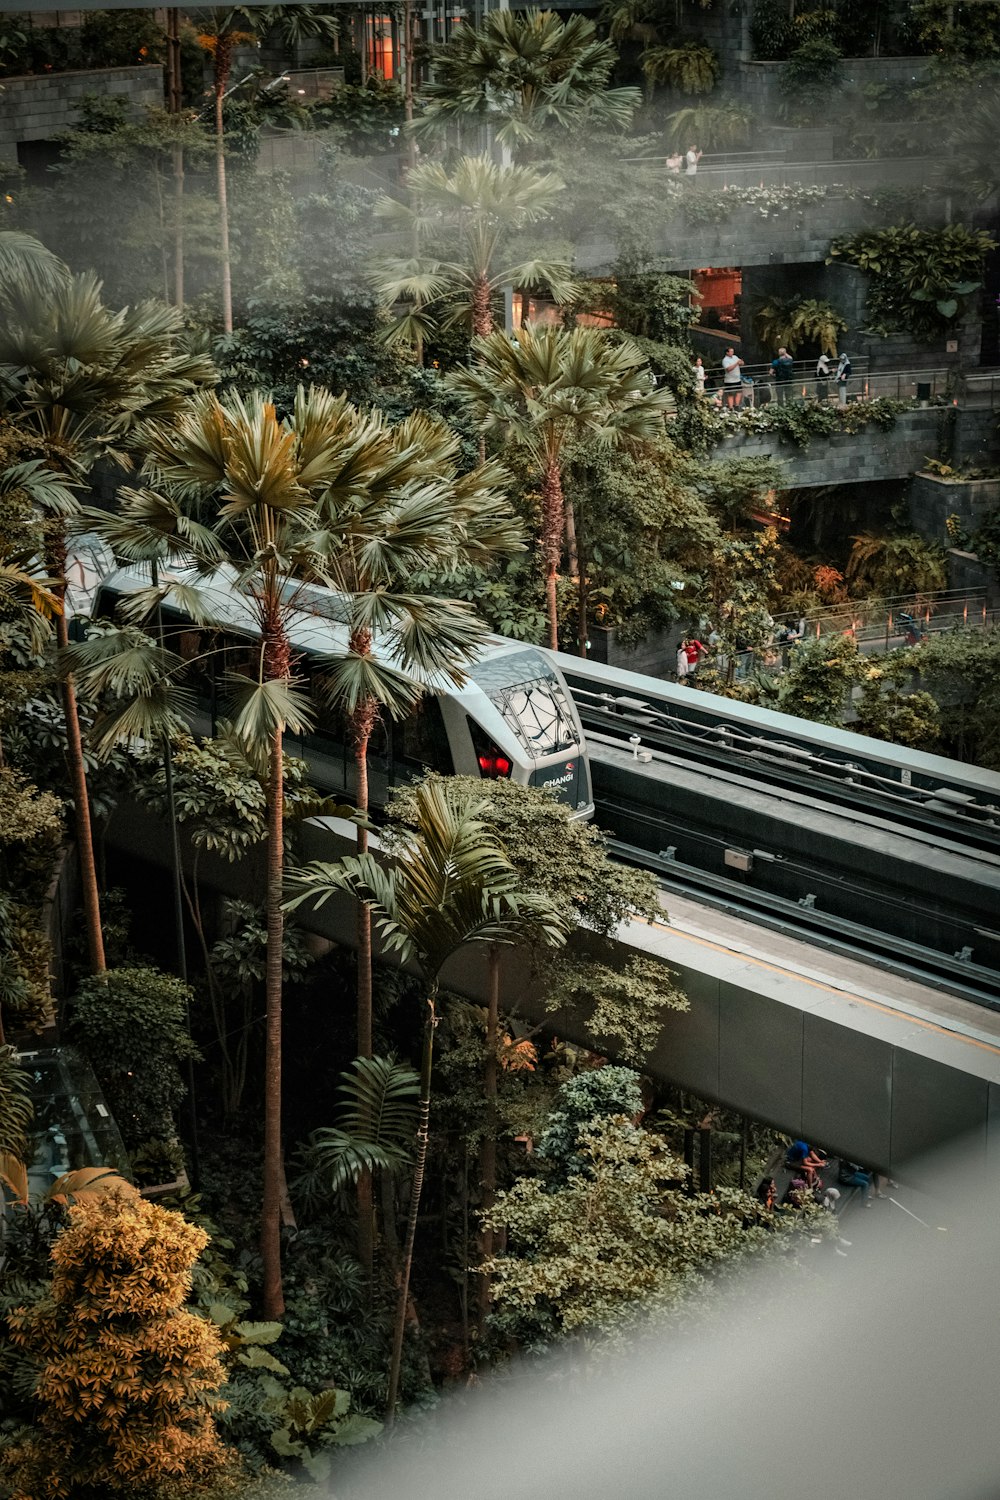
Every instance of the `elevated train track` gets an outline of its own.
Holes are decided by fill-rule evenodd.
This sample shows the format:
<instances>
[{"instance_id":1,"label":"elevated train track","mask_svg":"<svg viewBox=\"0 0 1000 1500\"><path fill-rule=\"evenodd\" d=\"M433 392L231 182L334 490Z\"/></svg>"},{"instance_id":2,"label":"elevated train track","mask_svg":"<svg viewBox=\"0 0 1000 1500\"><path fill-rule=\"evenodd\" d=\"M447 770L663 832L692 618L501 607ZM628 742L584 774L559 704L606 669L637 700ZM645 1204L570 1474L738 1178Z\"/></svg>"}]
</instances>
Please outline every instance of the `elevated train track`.
<instances>
[{"instance_id":1,"label":"elevated train track","mask_svg":"<svg viewBox=\"0 0 1000 1500\"><path fill-rule=\"evenodd\" d=\"M654 868L663 886L778 931L794 931L835 952L865 954L871 961L987 1007L1000 1006L1000 777L988 772L630 673L564 657L561 663L587 734L598 821L613 834L620 857Z\"/></svg>"}]
</instances>

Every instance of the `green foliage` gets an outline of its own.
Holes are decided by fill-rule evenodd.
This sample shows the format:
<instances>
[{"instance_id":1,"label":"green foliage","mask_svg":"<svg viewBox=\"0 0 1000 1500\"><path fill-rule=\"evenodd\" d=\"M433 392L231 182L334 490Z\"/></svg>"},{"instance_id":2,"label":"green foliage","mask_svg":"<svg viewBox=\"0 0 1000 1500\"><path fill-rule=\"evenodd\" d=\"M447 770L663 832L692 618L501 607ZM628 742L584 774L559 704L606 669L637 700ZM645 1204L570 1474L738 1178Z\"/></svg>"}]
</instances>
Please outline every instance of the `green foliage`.
<instances>
[{"instance_id":1,"label":"green foliage","mask_svg":"<svg viewBox=\"0 0 1000 1500\"><path fill-rule=\"evenodd\" d=\"M778 85L783 98L781 113L784 118L793 122L810 123L823 118L828 98L840 85L842 54L839 47L827 37L815 35L791 51L779 75Z\"/></svg>"},{"instance_id":2,"label":"green foliage","mask_svg":"<svg viewBox=\"0 0 1000 1500\"><path fill-rule=\"evenodd\" d=\"M575 1331L625 1334L653 1315L663 1315L697 1292L718 1264L789 1251L792 1238L775 1230L775 1218L745 1193L722 1188L711 1194L692 1194L664 1183L685 1181L687 1169L657 1137L619 1113L583 1124L575 1139L582 1168L557 1186L538 1178L524 1178L500 1196L485 1220L507 1234L507 1252L490 1260L485 1267L493 1276L496 1310L492 1320L497 1331L526 1343L544 1342Z\"/></svg>"},{"instance_id":3,"label":"green foliage","mask_svg":"<svg viewBox=\"0 0 1000 1500\"><path fill-rule=\"evenodd\" d=\"M330 98L317 105L313 112L313 121L328 128L334 141L346 151L358 156L370 156L386 153L396 148L405 117L405 106L402 91L396 81L388 81L378 74L372 74L364 85L342 84L332 94Z\"/></svg>"},{"instance_id":4,"label":"green foliage","mask_svg":"<svg viewBox=\"0 0 1000 1500\"><path fill-rule=\"evenodd\" d=\"M928 541L916 533L880 534L866 532L852 537L852 546L845 573L854 593L886 597L930 593L944 588L947 581L947 556L941 544Z\"/></svg>"},{"instance_id":5,"label":"green foliage","mask_svg":"<svg viewBox=\"0 0 1000 1500\"><path fill-rule=\"evenodd\" d=\"M781 60L787 57L796 40L794 28L786 7L777 0L755 0L751 22L751 38L754 59Z\"/></svg>"},{"instance_id":6,"label":"green foliage","mask_svg":"<svg viewBox=\"0 0 1000 1500\"><path fill-rule=\"evenodd\" d=\"M866 659L862 657L852 636L828 635L800 642L791 652L788 669L778 680L778 691L773 706L783 712L814 721L840 727L843 723L848 696L854 684L863 680L867 669Z\"/></svg>"},{"instance_id":7,"label":"green foliage","mask_svg":"<svg viewBox=\"0 0 1000 1500\"><path fill-rule=\"evenodd\" d=\"M538 1143L537 1154L540 1159L551 1163L559 1181L588 1170L587 1152L580 1152L581 1138L596 1121L622 1116L636 1123L645 1111L639 1076L627 1067L607 1066L577 1074L561 1085L547 1119L546 1127Z\"/></svg>"},{"instance_id":8,"label":"green foliage","mask_svg":"<svg viewBox=\"0 0 1000 1500\"><path fill-rule=\"evenodd\" d=\"M1000 770L1000 631L994 628L986 631L972 630L935 634L903 655L902 661L918 673L923 684L932 691L940 711L941 741L949 753L991 770Z\"/></svg>"},{"instance_id":9,"label":"green foliage","mask_svg":"<svg viewBox=\"0 0 1000 1500\"><path fill-rule=\"evenodd\" d=\"M23 1162L26 1156L29 1130L34 1113L31 1097L30 1078L19 1062L16 1048L3 1045L0 1049L0 1154L13 1156Z\"/></svg>"},{"instance_id":10,"label":"green foliage","mask_svg":"<svg viewBox=\"0 0 1000 1500\"><path fill-rule=\"evenodd\" d=\"M592 616L598 624L615 628L622 643L641 640L652 630L671 624L680 608L676 586L698 575L718 538L718 527L709 507L724 487L704 482L700 468L686 463L669 441L643 444L637 452L611 452L590 443L575 449L567 469L566 490L573 500L579 534L584 537Z\"/></svg>"},{"instance_id":11,"label":"green foliage","mask_svg":"<svg viewBox=\"0 0 1000 1500\"><path fill-rule=\"evenodd\" d=\"M832 355L836 354L840 337L848 327L847 321L830 303L812 298L808 299L794 297L767 299L755 313L755 329L763 343L776 347L785 346L792 354L804 342L818 345L822 351Z\"/></svg>"},{"instance_id":12,"label":"green foliage","mask_svg":"<svg viewBox=\"0 0 1000 1500\"><path fill-rule=\"evenodd\" d=\"M456 28L448 42L433 52L433 81L422 90L425 109L419 127L434 130L453 121L480 120L493 125L499 143L512 148L534 145L547 130L626 126L641 98L637 89L608 87L618 55L609 43L599 41L593 21L577 13L564 22L554 11L497 11L488 13L480 26L466 25Z\"/></svg>"},{"instance_id":13,"label":"green foliage","mask_svg":"<svg viewBox=\"0 0 1000 1500\"><path fill-rule=\"evenodd\" d=\"M8 1316L12 1342L37 1362L37 1423L7 1446L2 1459L13 1500L30 1500L76 1494L126 1495L147 1494L159 1500L179 1500L234 1469L214 1427L218 1389L224 1379L218 1336L208 1323L183 1308L193 1265L206 1237L177 1214L143 1201L124 1187L91 1197L70 1210L69 1223L52 1247L53 1275L50 1295Z\"/></svg>"},{"instance_id":14,"label":"green foliage","mask_svg":"<svg viewBox=\"0 0 1000 1500\"><path fill-rule=\"evenodd\" d=\"M411 1068L388 1057L358 1058L342 1075L338 1090L341 1097L337 1126L314 1131L305 1152L306 1169L295 1185L308 1199L322 1189L331 1194L358 1181L363 1172L398 1173L411 1165L419 1079Z\"/></svg>"},{"instance_id":15,"label":"green foliage","mask_svg":"<svg viewBox=\"0 0 1000 1500\"><path fill-rule=\"evenodd\" d=\"M955 322L964 299L981 286L984 259L997 243L985 230L971 230L957 222L930 230L906 224L833 240L828 259L842 259L871 274L866 314L869 328L883 335L906 331L922 337L932 336Z\"/></svg>"},{"instance_id":16,"label":"green foliage","mask_svg":"<svg viewBox=\"0 0 1000 1500\"><path fill-rule=\"evenodd\" d=\"M173 1112L186 1093L178 1063L199 1056L187 1030L187 1013L193 994L179 979L150 968L125 968L86 980L71 1002L71 1030L92 1063L129 1150L151 1139L170 1141L174 1135Z\"/></svg>"},{"instance_id":17,"label":"green foliage","mask_svg":"<svg viewBox=\"0 0 1000 1500\"><path fill-rule=\"evenodd\" d=\"M901 660L893 653L877 662L870 662L862 679L862 692L855 705L857 718L853 728L873 738L927 752L939 750L942 712L935 698L927 691L914 688L909 684L914 672L907 652Z\"/></svg>"},{"instance_id":18,"label":"green foliage","mask_svg":"<svg viewBox=\"0 0 1000 1500\"><path fill-rule=\"evenodd\" d=\"M695 96L710 93L717 83L720 72L719 58L711 47L703 43L690 41L682 44L650 47L643 53L640 60L643 74L650 83L664 85L683 93Z\"/></svg>"},{"instance_id":19,"label":"green foliage","mask_svg":"<svg viewBox=\"0 0 1000 1500\"><path fill-rule=\"evenodd\" d=\"M641 1067L652 1054L662 1031L664 1010L686 1010L690 1007L686 994L673 983L677 976L659 960L645 956L631 958L622 970L594 961L573 962L567 959L551 966L551 979L546 990L546 1006L551 1011L571 1008L595 1046L628 1064Z\"/></svg>"},{"instance_id":20,"label":"green foliage","mask_svg":"<svg viewBox=\"0 0 1000 1500\"><path fill-rule=\"evenodd\" d=\"M727 105L700 104L683 108L668 115L664 122L664 136L667 143L680 148L697 141L703 150L720 151L745 145L750 136L752 118L749 111L731 103Z\"/></svg>"}]
</instances>

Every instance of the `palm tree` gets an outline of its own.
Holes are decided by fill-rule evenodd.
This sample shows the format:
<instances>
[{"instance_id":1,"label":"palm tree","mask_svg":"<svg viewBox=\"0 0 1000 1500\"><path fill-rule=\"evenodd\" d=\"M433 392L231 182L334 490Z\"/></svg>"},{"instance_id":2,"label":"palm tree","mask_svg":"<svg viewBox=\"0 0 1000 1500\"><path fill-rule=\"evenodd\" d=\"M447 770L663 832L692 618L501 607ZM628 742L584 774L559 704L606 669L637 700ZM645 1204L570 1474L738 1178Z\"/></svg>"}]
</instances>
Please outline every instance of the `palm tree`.
<instances>
[{"instance_id":1,"label":"palm tree","mask_svg":"<svg viewBox=\"0 0 1000 1500\"><path fill-rule=\"evenodd\" d=\"M355 754L358 853L367 850L368 752L373 731L384 713L397 720L410 716L423 693L437 685L459 684L486 631L468 604L414 591L411 580L415 572L444 572L464 563L485 564L522 549L521 534L502 495L508 476L495 464L484 465L465 475L458 474L459 441L443 423L418 412L393 427L374 413L364 419L342 398L331 406L331 420L342 425L344 443L340 472L332 473L316 510L323 545L313 573L337 591L348 638L346 652L323 663L316 688L325 705L346 719ZM357 1051L362 1059L372 1056L372 942L370 909L362 903L358 910ZM359 1182L359 1256L369 1273L373 1263L371 1180L363 1173Z\"/></svg>"},{"instance_id":2,"label":"palm tree","mask_svg":"<svg viewBox=\"0 0 1000 1500\"><path fill-rule=\"evenodd\" d=\"M560 918L532 896L517 893L517 875L494 836L487 832L479 816L485 805L452 786L428 780L417 789L414 801L415 831L408 831L393 852L390 868L384 868L369 854L347 858L336 864L314 863L289 876L290 908L321 905L338 891L348 891L370 907L388 951L418 966L426 987L416 1147L390 1366L386 1418L392 1422L397 1400L415 1234L428 1148L434 1040L441 973L449 958L471 942L506 944L520 942L526 927L554 947L565 941L565 928Z\"/></svg>"},{"instance_id":3,"label":"palm tree","mask_svg":"<svg viewBox=\"0 0 1000 1500\"><path fill-rule=\"evenodd\" d=\"M23 231L0 231L0 302L5 302L10 295L20 296L25 291L47 295L55 291L66 279L69 273L64 264L37 239Z\"/></svg>"},{"instance_id":4,"label":"palm tree","mask_svg":"<svg viewBox=\"0 0 1000 1500\"><path fill-rule=\"evenodd\" d=\"M180 312L151 301L115 313L102 304L100 283L93 275L63 276L29 247L28 258L44 266L5 286L0 323L0 410L44 442L49 458L18 467L20 485L43 514L47 571L60 606L55 616L57 644L64 651L69 639L64 609L67 526L80 505L74 493L98 459L108 453L126 464L138 431L162 431L172 423L195 388L215 380L214 368L206 358L185 352ZM105 964L85 765L73 677L66 673L61 688L91 970L102 973Z\"/></svg>"},{"instance_id":5,"label":"palm tree","mask_svg":"<svg viewBox=\"0 0 1000 1500\"><path fill-rule=\"evenodd\" d=\"M558 302L570 299L576 290L568 264L558 258L533 258L511 263L506 254L511 237L527 227L545 220L564 185L555 174L539 172L531 167L495 164L487 156L462 157L452 171L434 162L413 169L408 176L409 206L387 197L376 206L377 215L407 230L414 247L441 245L447 258L441 260L434 253L384 259L371 278L379 297L389 305L405 300L411 307L391 328L390 338L422 344L434 331L469 322L474 336L486 336L494 330L493 299L502 286L531 287L548 284Z\"/></svg>"},{"instance_id":6,"label":"palm tree","mask_svg":"<svg viewBox=\"0 0 1000 1500\"><path fill-rule=\"evenodd\" d=\"M234 49L242 45L259 45L260 38L277 25L292 45L307 36L333 35L338 25L336 18L315 14L312 5L291 5L244 9L238 6L214 8L191 13L198 30L198 42L212 59L212 91L216 148L216 175L219 216L222 311L224 332L231 334L233 327L231 261L229 238L228 193L225 152L224 102L228 89Z\"/></svg>"},{"instance_id":7,"label":"palm tree","mask_svg":"<svg viewBox=\"0 0 1000 1500\"><path fill-rule=\"evenodd\" d=\"M994 86L990 87L983 96L973 102L971 106L951 113L946 142L947 149L941 160L937 174L937 187L947 193L962 193L979 202L986 202L996 195L998 188L996 161L997 140L1000 136L1000 99Z\"/></svg>"},{"instance_id":8,"label":"palm tree","mask_svg":"<svg viewBox=\"0 0 1000 1500\"><path fill-rule=\"evenodd\" d=\"M316 507L323 554L314 564L315 575L337 591L348 638L347 651L326 661L317 685L324 703L346 717L355 751L355 804L363 816L369 808L367 759L371 735L383 712L398 720L409 716L425 691L444 684L459 685L487 630L467 603L413 591L412 578L415 572L440 573L467 563L483 564L524 549L520 533L502 493L509 476L492 463L461 476L458 472L459 440L443 423L418 412L393 427L375 413L364 420L340 397L336 419L347 423L342 469L327 485ZM372 1056L371 931L367 908L361 909L359 938L358 1055ZM359 854L368 847L364 816L356 825Z\"/></svg>"},{"instance_id":9,"label":"palm tree","mask_svg":"<svg viewBox=\"0 0 1000 1500\"><path fill-rule=\"evenodd\" d=\"M465 603L420 597L403 585L414 571L459 557L476 558L501 545L516 546L508 514L494 487L503 475L495 466L458 478L453 464L457 444L440 442L441 427L418 414L394 429L320 387L299 390L290 416L282 421L265 397L197 397L173 434L150 434L146 489L124 491L121 515L94 522L119 553L140 562L159 556L210 574L224 562L236 570L236 585L254 615L261 641L254 681L234 696L234 734L265 788L268 828L264 1184L262 1224L266 1316L278 1317L283 1305L280 1262L282 877L283 869L283 749L285 729L301 734L312 724L311 704L296 688L287 623L302 580L318 578L344 591L338 603L349 637L345 652L324 662L316 687L356 728L359 799L366 804L367 740L382 705L395 717L407 712L436 678L456 682L484 632ZM182 664L128 627L75 649L69 660L93 688L122 702L100 725L101 750L123 737L152 739L177 728L177 708L165 686ZM198 586L164 580L164 586L135 596L137 616L167 597L198 623L219 625ZM363 980L359 964L359 1046L364 1056L371 1053L370 978Z\"/></svg>"},{"instance_id":10,"label":"palm tree","mask_svg":"<svg viewBox=\"0 0 1000 1500\"><path fill-rule=\"evenodd\" d=\"M504 9L490 12L479 26L466 25L456 28L448 42L433 52L434 81L424 86L425 113L414 126L418 130L435 130L456 120L477 119L494 127L499 144L512 148L536 143L547 125L578 129L587 126L626 127L642 98L638 89L608 87L618 55L609 43L598 40L594 22L577 14L564 21L553 11L517 11Z\"/></svg>"},{"instance_id":11,"label":"palm tree","mask_svg":"<svg viewBox=\"0 0 1000 1500\"><path fill-rule=\"evenodd\" d=\"M576 551L575 518L562 490L562 452L571 438L589 437L608 445L650 438L661 432L664 415L675 408L669 391L655 389L653 378L638 347L628 339L614 339L602 330L590 328L567 330L527 324L512 339L500 332L473 341L475 365L452 373L449 382L469 408L480 427L524 448L539 471L542 489L541 551L544 570L551 649L558 649L557 581L565 528L572 570L580 579L580 651L586 652L585 584Z\"/></svg>"}]
</instances>

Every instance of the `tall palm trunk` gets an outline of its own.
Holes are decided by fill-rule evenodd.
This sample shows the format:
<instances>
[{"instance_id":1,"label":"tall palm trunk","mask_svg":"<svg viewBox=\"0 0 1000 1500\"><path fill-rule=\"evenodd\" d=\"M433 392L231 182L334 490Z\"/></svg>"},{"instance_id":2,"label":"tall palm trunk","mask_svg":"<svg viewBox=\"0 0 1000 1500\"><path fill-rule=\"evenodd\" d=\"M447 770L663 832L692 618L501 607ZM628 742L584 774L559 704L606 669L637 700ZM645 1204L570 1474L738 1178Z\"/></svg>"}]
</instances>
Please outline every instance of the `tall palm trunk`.
<instances>
[{"instance_id":1,"label":"tall palm trunk","mask_svg":"<svg viewBox=\"0 0 1000 1500\"><path fill-rule=\"evenodd\" d=\"M486 1044L483 1081L486 1116L484 1132L480 1147L481 1208L484 1212L492 1209L495 1201L497 1177L497 1144L498 1122L497 1118L499 1006L501 949L498 944L491 944L488 955L488 978ZM482 1336L491 1301L491 1277L482 1271L479 1278L478 1333ZM484 1262L492 1257L494 1245L493 1229L484 1227L480 1235L480 1258Z\"/></svg>"},{"instance_id":2,"label":"tall palm trunk","mask_svg":"<svg viewBox=\"0 0 1000 1500\"><path fill-rule=\"evenodd\" d=\"M488 337L493 331L494 325L491 302L491 291L487 277L480 273L473 284L472 297L472 330L475 337Z\"/></svg>"},{"instance_id":3,"label":"tall palm trunk","mask_svg":"<svg viewBox=\"0 0 1000 1500\"><path fill-rule=\"evenodd\" d=\"M283 732L280 727L274 733L271 750L268 792L268 833L266 915L267 942L265 976L266 997L263 1196L261 1244L263 1267L263 1311L265 1319L279 1319L284 1313L281 1261L280 1220L283 1180L281 1126L282 1088L282 967L283 943L282 885L283 875Z\"/></svg>"},{"instance_id":4,"label":"tall palm trunk","mask_svg":"<svg viewBox=\"0 0 1000 1500\"><path fill-rule=\"evenodd\" d=\"M357 1055L368 1059L373 1055L373 1014L372 921L370 908L362 902L357 905ZM378 718L378 705L372 700L368 700L354 712L351 726L355 749L356 779L355 804L359 812L366 815L369 811L368 752L371 736ZM374 1205L371 1173L363 1171L357 1183L358 1239L358 1256L366 1274L371 1277L374 1267ZM353 633L351 649L367 655L371 648L371 632L363 630ZM359 824L356 830L356 846L359 855L368 851L368 830Z\"/></svg>"},{"instance_id":5,"label":"tall palm trunk","mask_svg":"<svg viewBox=\"0 0 1000 1500\"><path fill-rule=\"evenodd\" d=\"M547 461L542 484L542 552L545 571L545 583L549 631L548 646L554 650L558 650L558 628L557 583L564 525L564 501L558 459L553 457Z\"/></svg>"},{"instance_id":6,"label":"tall palm trunk","mask_svg":"<svg viewBox=\"0 0 1000 1500\"><path fill-rule=\"evenodd\" d=\"M175 144L172 149L174 192L173 253L173 297L176 307L183 309L185 297L184 280L184 236L183 213L184 185L184 153L181 144ZM181 54L179 24L179 7L170 7L166 13L168 104L168 113L176 119L181 113L182 97Z\"/></svg>"},{"instance_id":7,"label":"tall palm trunk","mask_svg":"<svg viewBox=\"0 0 1000 1500\"><path fill-rule=\"evenodd\" d=\"M220 255L222 283L222 311L224 332L231 333L233 328L231 270L229 235L228 202L223 119L224 92L229 73L231 44L225 36L219 35L216 45L214 82L215 108L217 194L219 211Z\"/></svg>"},{"instance_id":8,"label":"tall palm trunk","mask_svg":"<svg viewBox=\"0 0 1000 1500\"><path fill-rule=\"evenodd\" d=\"M86 770L74 682L70 673L61 682L61 696L67 740L67 764L74 803L74 817L89 963L93 974L105 973L106 965ZM47 548L49 573L58 581L54 590L61 604L65 605L65 582L66 548L65 539L57 527L51 527ZM57 646L63 652L70 644L64 606L55 616Z\"/></svg>"},{"instance_id":9,"label":"tall palm trunk","mask_svg":"<svg viewBox=\"0 0 1000 1500\"><path fill-rule=\"evenodd\" d=\"M412 0L404 0L402 12L404 57L404 116L407 128L407 161L408 169L412 170L417 164L416 140L412 132L412 125L414 117L414 87L415 81L414 54L414 39L415 31L413 5Z\"/></svg>"},{"instance_id":10,"label":"tall palm trunk","mask_svg":"<svg viewBox=\"0 0 1000 1500\"><path fill-rule=\"evenodd\" d=\"M420 1199L426 1168L429 1134L434 1034L437 1022L436 1005L437 984L428 996L423 1040L415 1156L403 1256L394 1325L386 1410L386 1425L393 1424L398 1397L402 1355L409 1295L409 1287Z\"/></svg>"}]
</instances>

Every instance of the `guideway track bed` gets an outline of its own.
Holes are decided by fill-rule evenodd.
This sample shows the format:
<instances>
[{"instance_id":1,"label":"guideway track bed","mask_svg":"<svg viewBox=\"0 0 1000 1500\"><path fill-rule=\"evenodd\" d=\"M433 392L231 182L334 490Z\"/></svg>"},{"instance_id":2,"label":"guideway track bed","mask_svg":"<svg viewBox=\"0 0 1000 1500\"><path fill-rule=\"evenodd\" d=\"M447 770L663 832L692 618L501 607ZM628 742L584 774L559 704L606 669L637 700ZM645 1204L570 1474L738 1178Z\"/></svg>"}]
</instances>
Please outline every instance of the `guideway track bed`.
<instances>
[{"instance_id":1,"label":"guideway track bed","mask_svg":"<svg viewBox=\"0 0 1000 1500\"><path fill-rule=\"evenodd\" d=\"M591 735L590 756L598 819L635 861L648 863L671 881L715 899L734 901L778 924L835 935L869 951L909 953L917 968L988 994L1000 990L1000 855L899 825L893 818L829 805L822 787L817 795L762 783L756 777L655 750L645 763L635 759L630 748Z\"/></svg>"}]
</instances>

